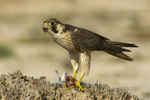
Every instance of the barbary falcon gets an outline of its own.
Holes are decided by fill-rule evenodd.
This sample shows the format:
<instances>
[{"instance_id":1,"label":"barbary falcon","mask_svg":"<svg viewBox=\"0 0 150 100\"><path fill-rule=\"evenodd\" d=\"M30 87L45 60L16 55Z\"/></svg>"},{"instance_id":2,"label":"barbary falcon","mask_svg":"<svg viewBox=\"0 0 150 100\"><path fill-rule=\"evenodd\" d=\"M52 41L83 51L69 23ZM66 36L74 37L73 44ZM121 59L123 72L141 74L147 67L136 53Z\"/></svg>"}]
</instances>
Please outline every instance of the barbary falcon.
<instances>
[{"instance_id":1,"label":"barbary falcon","mask_svg":"<svg viewBox=\"0 0 150 100\"><path fill-rule=\"evenodd\" d=\"M121 58L125 60L132 61L133 59L122 52L132 52L129 50L122 47L138 47L137 45L129 43L119 42L112 41L105 37L83 28L78 27L67 24L65 24L54 18L52 18L45 21L44 20L43 27L43 31L51 34L53 40L58 44L67 50L69 53L72 66L73 66L74 72L73 78L76 78L76 74L80 66L82 72L80 77L75 84L76 86L80 87L83 92L83 89L80 84L81 81L85 74L88 74L90 69L91 53L93 51L104 51L114 56Z\"/></svg>"}]
</instances>

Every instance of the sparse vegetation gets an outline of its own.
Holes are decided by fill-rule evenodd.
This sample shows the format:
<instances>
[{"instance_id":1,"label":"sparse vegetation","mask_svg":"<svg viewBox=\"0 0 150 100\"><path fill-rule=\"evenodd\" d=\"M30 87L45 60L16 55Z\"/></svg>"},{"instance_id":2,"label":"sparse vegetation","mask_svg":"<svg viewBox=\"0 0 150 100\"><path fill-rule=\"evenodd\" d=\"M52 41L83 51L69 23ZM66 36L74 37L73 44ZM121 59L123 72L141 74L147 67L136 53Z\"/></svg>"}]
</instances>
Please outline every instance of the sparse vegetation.
<instances>
[{"instance_id":1,"label":"sparse vegetation","mask_svg":"<svg viewBox=\"0 0 150 100\"><path fill-rule=\"evenodd\" d=\"M90 84L82 83L84 90L84 92L81 92L79 88L77 87L72 88L68 90L66 88L63 84L51 83L45 80L46 77L35 78L33 77L28 77L24 75L19 71L15 72L15 73L7 75L1 75L0 80L0 99L3 100L22 100L26 99L31 100L75 100L73 99L78 100L141 100L136 96L124 90L120 89L111 88L107 85L104 85L100 83Z\"/></svg>"},{"instance_id":2,"label":"sparse vegetation","mask_svg":"<svg viewBox=\"0 0 150 100\"><path fill-rule=\"evenodd\" d=\"M12 56L14 53L13 49L8 45L6 44L0 44L0 58L4 58Z\"/></svg>"},{"instance_id":3,"label":"sparse vegetation","mask_svg":"<svg viewBox=\"0 0 150 100\"><path fill-rule=\"evenodd\" d=\"M18 39L18 42L23 43L33 43L46 42L50 42L51 40L51 36L50 38L49 34L44 34L44 31L43 33L41 26L40 28L36 27L37 28L33 28L29 30L29 34L30 35L22 36Z\"/></svg>"},{"instance_id":4,"label":"sparse vegetation","mask_svg":"<svg viewBox=\"0 0 150 100\"><path fill-rule=\"evenodd\" d=\"M131 30L131 34L138 39L145 39L143 40L148 39L150 38L150 33L149 35L150 31L149 28L147 26L143 26L141 21L142 21L139 16L140 15L134 14L133 13L130 17L129 22L130 20L129 29Z\"/></svg>"},{"instance_id":5,"label":"sparse vegetation","mask_svg":"<svg viewBox=\"0 0 150 100\"><path fill-rule=\"evenodd\" d=\"M130 28L132 30L140 30L141 28L141 24L139 16L136 14L132 14L129 19L130 21L129 29Z\"/></svg>"}]
</instances>

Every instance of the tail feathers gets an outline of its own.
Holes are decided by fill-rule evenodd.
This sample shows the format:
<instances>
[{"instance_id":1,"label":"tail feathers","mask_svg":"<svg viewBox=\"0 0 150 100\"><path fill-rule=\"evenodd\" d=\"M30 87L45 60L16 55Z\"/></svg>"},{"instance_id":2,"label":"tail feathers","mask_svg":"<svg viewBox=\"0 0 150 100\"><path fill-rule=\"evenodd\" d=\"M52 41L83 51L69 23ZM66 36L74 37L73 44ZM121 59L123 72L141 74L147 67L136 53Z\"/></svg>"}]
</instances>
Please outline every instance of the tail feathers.
<instances>
[{"instance_id":1,"label":"tail feathers","mask_svg":"<svg viewBox=\"0 0 150 100\"><path fill-rule=\"evenodd\" d=\"M114 45L120 47L139 47L135 44L127 43L119 42L109 41Z\"/></svg>"},{"instance_id":2,"label":"tail feathers","mask_svg":"<svg viewBox=\"0 0 150 100\"><path fill-rule=\"evenodd\" d=\"M117 53L110 51L105 51L108 53L114 56L124 59L130 61L132 61L135 60L130 57L121 52L122 53Z\"/></svg>"},{"instance_id":3,"label":"tail feathers","mask_svg":"<svg viewBox=\"0 0 150 100\"><path fill-rule=\"evenodd\" d=\"M139 47L134 44L119 42L107 41L107 45L105 46L104 51L114 56L127 60L132 61L133 59L122 52L132 52L130 50L122 48L123 47Z\"/></svg>"}]
</instances>

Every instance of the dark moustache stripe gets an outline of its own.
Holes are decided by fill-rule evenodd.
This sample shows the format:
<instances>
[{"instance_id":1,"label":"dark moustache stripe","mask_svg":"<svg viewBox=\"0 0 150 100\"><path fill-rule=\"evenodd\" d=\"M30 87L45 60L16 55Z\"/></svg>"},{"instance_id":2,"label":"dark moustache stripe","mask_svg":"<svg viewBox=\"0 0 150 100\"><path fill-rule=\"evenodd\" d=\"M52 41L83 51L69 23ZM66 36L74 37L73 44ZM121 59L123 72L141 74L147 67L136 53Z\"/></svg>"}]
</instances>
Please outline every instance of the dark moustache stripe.
<instances>
[{"instance_id":1,"label":"dark moustache stripe","mask_svg":"<svg viewBox=\"0 0 150 100\"><path fill-rule=\"evenodd\" d=\"M58 33L58 31L56 29L56 25L54 25L53 27L52 25L52 30L54 33Z\"/></svg>"}]
</instances>

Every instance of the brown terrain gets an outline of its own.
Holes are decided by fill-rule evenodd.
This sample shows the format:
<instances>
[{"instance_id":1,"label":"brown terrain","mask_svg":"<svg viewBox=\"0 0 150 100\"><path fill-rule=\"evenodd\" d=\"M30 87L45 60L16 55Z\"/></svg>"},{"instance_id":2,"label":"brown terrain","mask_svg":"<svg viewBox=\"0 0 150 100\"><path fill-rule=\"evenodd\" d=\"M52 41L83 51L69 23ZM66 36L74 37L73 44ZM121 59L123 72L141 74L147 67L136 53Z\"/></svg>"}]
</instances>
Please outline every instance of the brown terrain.
<instances>
[{"instance_id":1,"label":"brown terrain","mask_svg":"<svg viewBox=\"0 0 150 100\"><path fill-rule=\"evenodd\" d=\"M82 87L84 87L84 92L80 91L81 90L77 87L69 89L65 89L67 88L65 86L61 84L51 83L46 81L45 77L42 76L39 78L28 77L24 75L19 71L17 71L8 75L1 75L0 80L0 100L141 100L136 96L121 89L115 88L111 88L107 85L104 85L98 82L92 85L90 84L82 83Z\"/></svg>"},{"instance_id":2,"label":"brown terrain","mask_svg":"<svg viewBox=\"0 0 150 100\"><path fill-rule=\"evenodd\" d=\"M44 20L51 18L56 18L63 22L88 29L104 36L114 41L119 41L133 43L137 44L140 48L131 48L132 52L127 54L136 60L132 61L134 62L125 61L107 54L104 52L94 52L92 55L91 67L89 75L84 77L82 81L86 83L94 84L98 79L102 84L108 84L112 88L120 88L126 90L140 98L144 98L146 100L150 100L150 33L150 0L124 0L126 1L118 0L93 0L95 1L87 0L23 0L0 0L0 75L4 74L7 75L16 71L19 70L25 75L29 77L40 78L41 76L45 76L47 81L53 83L57 80L54 71L56 69L62 75L64 71L73 76L73 72L71 64L70 64L68 52L58 45L51 40L51 36L43 32L42 28ZM82 71L79 71L77 77L78 79Z\"/></svg>"}]
</instances>

